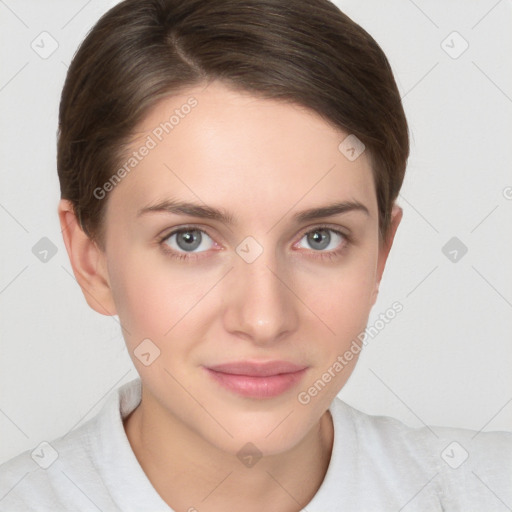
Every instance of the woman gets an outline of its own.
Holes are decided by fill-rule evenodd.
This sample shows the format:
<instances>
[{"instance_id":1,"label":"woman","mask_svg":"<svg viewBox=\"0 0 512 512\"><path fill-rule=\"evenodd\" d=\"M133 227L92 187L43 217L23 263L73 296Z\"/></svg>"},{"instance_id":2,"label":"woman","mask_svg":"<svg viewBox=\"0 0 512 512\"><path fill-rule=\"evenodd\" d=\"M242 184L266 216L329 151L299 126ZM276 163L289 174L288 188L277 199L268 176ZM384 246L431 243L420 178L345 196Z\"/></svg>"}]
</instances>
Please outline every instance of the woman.
<instances>
[{"instance_id":1,"label":"woman","mask_svg":"<svg viewBox=\"0 0 512 512\"><path fill-rule=\"evenodd\" d=\"M497 503L481 482L510 504L511 435L504 433L479 433L453 429L410 429L396 420L366 415L335 398L355 367L402 210L395 202L403 180L409 149L407 123L389 63L376 41L327 0L126 0L107 12L88 35L73 60L63 89L59 120L58 169L61 188L59 215L71 264L89 306L103 315L118 315L128 350L141 377L117 390L98 416L66 436L15 458L3 466L1 510L242 510L246 511L415 510L491 510ZM399 314L400 302L389 308Z\"/></svg>"}]
</instances>

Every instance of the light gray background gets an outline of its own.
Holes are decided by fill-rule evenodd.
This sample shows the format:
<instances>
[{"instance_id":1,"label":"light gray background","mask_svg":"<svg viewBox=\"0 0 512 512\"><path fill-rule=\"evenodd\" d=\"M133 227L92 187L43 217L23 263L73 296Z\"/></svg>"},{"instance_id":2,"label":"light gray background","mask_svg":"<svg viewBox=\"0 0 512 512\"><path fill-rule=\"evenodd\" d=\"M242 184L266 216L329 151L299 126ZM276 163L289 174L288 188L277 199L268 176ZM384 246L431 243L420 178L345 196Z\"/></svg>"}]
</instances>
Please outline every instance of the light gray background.
<instances>
[{"instance_id":1,"label":"light gray background","mask_svg":"<svg viewBox=\"0 0 512 512\"><path fill-rule=\"evenodd\" d=\"M406 179L399 201L405 212L369 324L398 299L405 309L366 346L356 370L339 397L367 413L395 416L409 425L445 425L490 430L512 430L512 143L512 69L509 62L512 51L512 2L507 0L367 1L338 1L338 5L380 43L393 66L410 125L412 148ZM2 230L0 290L1 325L0 398L0 462L64 433L97 414L109 392L137 375L125 348L116 319L102 316L89 309L73 276L62 239L56 211L59 194L55 157L58 104L66 69L78 45L92 25L116 1L82 1L0 0L1 61L0 65L1 147L0 226ZM58 249L56 255L42 263L31 250L42 237L48 237ZM454 236L466 245L469 252L452 263L441 249ZM59 43L55 52L44 60L31 47L31 42L51 49L48 36L39 36L45 30ZM450 33L457 31L470 47L456 59L464 42Z\"/></svg>"}]
</instances>

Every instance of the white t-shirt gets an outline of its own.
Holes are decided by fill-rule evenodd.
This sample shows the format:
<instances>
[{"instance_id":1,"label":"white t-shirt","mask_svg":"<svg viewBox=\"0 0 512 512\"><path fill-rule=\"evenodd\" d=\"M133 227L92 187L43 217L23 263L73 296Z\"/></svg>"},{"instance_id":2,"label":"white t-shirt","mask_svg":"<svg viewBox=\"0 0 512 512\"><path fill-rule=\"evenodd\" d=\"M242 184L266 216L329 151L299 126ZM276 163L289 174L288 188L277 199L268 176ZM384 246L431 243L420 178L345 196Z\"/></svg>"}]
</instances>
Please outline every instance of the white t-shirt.
<instances>
[{"instance_id":1,"label":"white t-shirt","mask_svg":"<svg viewBox=\"0 0 512 512\"><path fill-rule=\"evenodd\" d=\"M473 511L477 512L504 511L512 507L512 433L502 432L479 433L469 430L449 428L411 428L392 418L372 416L362 413L336 398L329 407L334 423L334 442L330 463L322 485L304 510L309 512L352 511ZM122 421L141 401L141 380L137 378L113 392L97 415L65 436L18 455L0 467L0 512L40 511L59 512L99 511L172 512L153 487L136 459L124 430ZM192 505L199 512L202 506Z\"/></svg>"}]
</instances>

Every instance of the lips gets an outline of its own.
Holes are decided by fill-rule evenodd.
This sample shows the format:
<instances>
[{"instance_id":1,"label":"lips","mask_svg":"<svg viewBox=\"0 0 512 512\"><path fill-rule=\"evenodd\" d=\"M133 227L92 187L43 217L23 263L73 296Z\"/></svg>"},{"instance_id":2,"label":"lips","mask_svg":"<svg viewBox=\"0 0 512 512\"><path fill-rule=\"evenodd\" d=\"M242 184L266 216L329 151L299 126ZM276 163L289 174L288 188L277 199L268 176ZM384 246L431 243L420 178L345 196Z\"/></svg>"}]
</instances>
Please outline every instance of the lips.
<instances>
[{"instance_id":1,"label":"lips","mask_svg":"<svg viewBox=\"0 0 512 512\"><path fill-rule=\"evenodd\" d=\"M263 363L244 361L217 365L204 368L211 378L226 389L241 396L261 399L275 397L289 390L301 381L308 367L285 361L275 361Z\"/></svg>"},{"instance_id":2,"label":"lips","mask_svg":"<svg viewBox=\"0 0 512 512\"><path fill-rule=\"evenodd\" d=\"M242 375L260 377L264 377L282 374L293 373L302 370L307 367L304 365L298 365L290 362L282 361L275 361L263 363L250 362L246 361L237 362L222 364L209 367L209 369L217 372L235 375Z\"/></svg>"}]
</instances>

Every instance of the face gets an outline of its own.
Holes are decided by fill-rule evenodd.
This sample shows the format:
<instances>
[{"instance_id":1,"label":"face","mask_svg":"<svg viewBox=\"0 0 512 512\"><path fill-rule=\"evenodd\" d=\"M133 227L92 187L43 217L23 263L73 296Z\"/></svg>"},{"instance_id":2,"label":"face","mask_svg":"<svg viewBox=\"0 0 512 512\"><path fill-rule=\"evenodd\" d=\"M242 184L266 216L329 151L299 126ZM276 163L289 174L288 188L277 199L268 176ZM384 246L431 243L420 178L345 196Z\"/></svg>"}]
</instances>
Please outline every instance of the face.
<instances>
[{"instance_id":1,"label":"face","mask_svg":"<svg viewBox=\"0 0 512 512\"><path fill-rule=\"evenodd\" d=\"M340 368L335 364L366 326L379 278L379 266L385 257L379 249L377 201L370 164L365 153L352 162L337 148L346 135L303 107L262 99L213 83L161 101L137 129L138 138L130 148L138 152L137 163L109 193L105 219L106 237L104 256L112 295L129 351L143 382L145 406L182 424L208 442L225 451L235 454L249 440L265 454L280 453L298 444L322 416L353 370L357 355ZM314 210L340 204L340 208L322 212Z\"/></svg>"}]
</instances>

